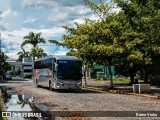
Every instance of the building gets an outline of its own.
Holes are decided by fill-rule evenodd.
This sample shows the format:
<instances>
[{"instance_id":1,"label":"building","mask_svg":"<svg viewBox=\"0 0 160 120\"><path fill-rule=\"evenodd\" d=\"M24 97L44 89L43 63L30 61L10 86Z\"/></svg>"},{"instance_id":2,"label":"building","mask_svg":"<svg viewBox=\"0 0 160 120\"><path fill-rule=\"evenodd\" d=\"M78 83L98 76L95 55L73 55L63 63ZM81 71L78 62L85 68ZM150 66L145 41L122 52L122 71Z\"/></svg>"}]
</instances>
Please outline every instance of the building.
<instances>
[{"instance_id":1,"label":"building","mask_svg":"<svg viewBox=\"0 0 160 120\"><path fill-rule=\"evenodd\" d=\"M92 79L99 78L103 78L105 75L106 72L106 78L109 78L109 73L108 66L104 67L106 66L100 65L95 65L92 67L86 68L86 67L82 69L84 70L85 68L86 72L86 77L90 79L91 79L94 78ZM112 76L115 76L115 68L116 67L112 66L111 67Z\"/></svg>"},{"instance_id":2,"label":"building","mask_svg":"<svg viewBox=\"0 0 160 120\"><path fill-rule=\"evenodd\" d=\"M32 77L33 66L32 68L33 63L32 59L27 58L23 58L22 62L13 61L12 59L12 61L10 60L6 61L11 65L11 72L13 77L18 76L24 78L28 78Z\"/></svg>"}]
</instances>

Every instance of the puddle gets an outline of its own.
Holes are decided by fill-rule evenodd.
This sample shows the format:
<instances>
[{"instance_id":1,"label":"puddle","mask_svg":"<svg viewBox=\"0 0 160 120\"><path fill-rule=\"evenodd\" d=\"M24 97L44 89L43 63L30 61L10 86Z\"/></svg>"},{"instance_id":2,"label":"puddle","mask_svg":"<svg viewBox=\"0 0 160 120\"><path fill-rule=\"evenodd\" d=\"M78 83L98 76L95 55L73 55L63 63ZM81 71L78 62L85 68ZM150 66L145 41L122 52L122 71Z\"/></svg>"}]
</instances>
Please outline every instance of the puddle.
<instances>
[{"instance_id":1,"label":"puddle","mask_svg":"<svg viewBox=\"0 0 160 120\"><path fill-rule=\"evenodd\" d=\"M20 114L22 114L28 112L35 112L39 113L39 117L31 118L32 117L28 118L24 117L26 116L22 117L18 116L19 117L10 117L9 120L45 120L46 118L47 117L43 118L40 116L46 116L50 117L43 112L39 110L34 106L32 102L34 101L34 97L30 95L25 95L27 94L21 95L19 94L15 91L8 87L1 87L2 94L5 106L6 106L6 112L20 112ZM47 106L43 106L43 107L41 105L41 109L43 108L43 111L47 111L44 109L47 109L48 111ZM44 115L41 115L42 114Z\"/></svg>"}]
</instances>

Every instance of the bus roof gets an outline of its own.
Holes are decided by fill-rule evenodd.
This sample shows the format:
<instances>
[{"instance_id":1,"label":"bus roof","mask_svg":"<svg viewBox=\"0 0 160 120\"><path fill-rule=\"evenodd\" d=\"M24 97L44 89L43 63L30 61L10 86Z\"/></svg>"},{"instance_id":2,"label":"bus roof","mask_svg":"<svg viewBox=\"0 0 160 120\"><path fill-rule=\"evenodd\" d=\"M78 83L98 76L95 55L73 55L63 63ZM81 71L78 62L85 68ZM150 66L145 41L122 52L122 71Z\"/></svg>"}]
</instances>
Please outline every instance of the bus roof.
<instances>
[{"instance_id":1,"label":"bus roof","mask_svg":"<svg viewBox=\"0 0 160 120\"><path fill-rule=\"evenodd\" d=\"M58 60L75 60L79 61L81 60L77 57L73 56L64 56L60 55L62 56L54 56L54 58L56 58Z\"/></svg>"},{"instance_id":2,"label":"bus roof","mask_svg":"<svg viewBox=\"0 0 160 120\"><path fill-rule=\"evenodd\" d=\"M35 61L43 60L51 58L54 58L58 60L73 60L80 61L80 59L78 57L72 56L58 55L51 55L43 58L41 58Z\"/></svg>"}]
</instances>

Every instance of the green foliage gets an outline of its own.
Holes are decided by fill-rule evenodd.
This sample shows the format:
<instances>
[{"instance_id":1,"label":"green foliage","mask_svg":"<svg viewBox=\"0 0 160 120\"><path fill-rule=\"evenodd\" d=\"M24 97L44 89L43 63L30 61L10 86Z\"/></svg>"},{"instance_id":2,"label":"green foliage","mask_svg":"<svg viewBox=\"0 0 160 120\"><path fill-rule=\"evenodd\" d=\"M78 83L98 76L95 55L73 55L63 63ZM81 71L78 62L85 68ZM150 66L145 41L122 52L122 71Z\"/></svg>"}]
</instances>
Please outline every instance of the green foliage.
<instances>
[{"instance_id":1,"label":"green foliage","mask_svg":"<svg viewBox=\"0 0 160 120\"><path fill-rule=\"evenodd\" d=\"M8 59L8 55L7 57L2 51L0 54L0 75L2 76L8 71L12 68L11 67L6 61Z\"/></svg>"},{"instance_id":2,"label":"green foliage","mask_svg":"<svg viewBox=\"0 0 160 120\"><path fill-rule=\"evenodd\" d=\"M22 51L18 52L17 55L19 55L18 61L22 61L23 58L28 58L30 53L27 51L26 52L24 48L22 48Z\"/></svg>"},{"instance_id":3,"label":"green foliage","mask_svg":"<svg viewBox=\"0 0 160 120\"><path fill-rule=\"evenodd\" d=\"M115 78L113 79L114 83L121 84L129 84L130 82L130 80L125 78Z\"/></svg>"},{"instance_id":4,"label":"green foliage","mask_svg":"<svg viewBox=\"0 0 160 120\"><path fill-rule=\"evenodd\" d=\"M35 60L35 57L39 57L38 58L42 56L46 56L46 55L43 51L43 50L36 48L35 48L39 43L43 43L44 44L46 42L44 38L41 37L41 33L38 33L30 32L29 35L24 36L23 40L24 38L24 40L21 45L21 47L22 47L27 44L29 44L33 45L33 48L30 55L31 56L33 57L33 60ZM37 55L33 52L38 52L38 55Z\"/></svg>"},{"instance_id":5,"label":"green foliage","mask_svg":"<svg viewBox=\"0 0 160 120\"><path fill-rule=\"evenodd\" d=\"M126 40L125 44L127 53L126 52L126 56L129 62L127 63L131 64L135 72L135 74L138 69L143 69L144 79L146 82L150 73L147 70L149 66L153 64L153 60L154 56L160 54L159 46L160 46L159 38L160 34L160 28L159 30L160 22L160 10L158 5L160 5L160 1L156 0L131 0L133 1L127 0L113 0L121 9L122 10L118 13L123 15L127 22L126 23L127 27L128 27L125 32L122 36L121 39ZM134 67L138 64L139 67Z\"/></svg>"},{"instance_id":6,"label":"green foliage","mask_svg":"<svg viewBox=\"0 0 160 120\"><path fill-rule=\"evenodd\" d=\"M67 33L62 36L62 42L60 43L55 40L50 40L50 42L60 46L66 46L72 50L66 55L73 55L79 57L83 60L84 64L92 65L96 63L111 66L109 65L114 64L119 70L117 71L123 71L131 76L131 82L134 82L134 76L136 72L143 69L144 73L144 80L148 79L149 73L147 70L149 66L153 64L153 59L155 55L160 55L160 44L159 40L160 36L160 28L159 30L160 22L160 6L159 8L160 2L157 0L146 0L148 1L142 0L113 0L114 4L110 3L106 4L101 1L98 5L94 3L89 0L84 0L91 10L93 10L94 14L98 16L100 20L95 20L85 19L85 23L81 24L75 23L75 27L71 28L67 26L62 27L66 29ZM116 6L122 9L117 13L112 12L114 7L112 6Z\"/></svg>"},{"instance_id":7,"label":"green foliage","mask_svg":"<svg viewBox=\"0 0 160 120\"><path fill-rule=\"evenodd\" d=\"M34 47L37 46L38 43L45 43L46 42L44 38L41 37L41 33L38 33L30 32L29 35L24 36L23 40L24 38L24 40L21 45L21 47L22 47L27 44L30 44L34 46Z\"/></svg>"},{"instance_id":8,"label":"green foliage","mask_svg":"<svg viewBox=\"0 0 160 120\"><path fill-rule=\"evenodd\" d=\"M47 55L41 47L40 49L37 45L36 47L32 48L30 53L30 57L37 57L39 60L39 58L47 56Z\"/></svg>"},{"instance_id":9,"label":"green foliage","mask_svg":"<svg viewBox=\"0 0 160 120\"><path fill-rule=\"evenodd\" d=\"M150 81L151 85L160 86L160 75L154 75L156 76L152 76L150 79Z\"/></svg>"}]
</instances>

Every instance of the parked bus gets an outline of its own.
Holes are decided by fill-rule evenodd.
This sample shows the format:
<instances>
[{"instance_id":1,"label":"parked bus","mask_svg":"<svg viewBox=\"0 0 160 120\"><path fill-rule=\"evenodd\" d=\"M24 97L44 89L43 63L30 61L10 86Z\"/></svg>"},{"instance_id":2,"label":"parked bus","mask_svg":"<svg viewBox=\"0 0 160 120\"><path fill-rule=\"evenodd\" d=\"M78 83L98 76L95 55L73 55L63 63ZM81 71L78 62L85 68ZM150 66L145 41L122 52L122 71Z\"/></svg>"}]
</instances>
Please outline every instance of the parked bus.
<instances>
[{"instance_id":1,"label":"parked bus","mask_svg":"<svg viewBox=\"0 0 160 120\"><path fill-rule=\"evenodd\" d=\"M44 58L36 60L34 64L34 84L37 86L43 86L48 87L51 89L49 90L56 89L71 89L69 90L81 89L82 81L82 64L79 58L72 56L49 56Z\"/></svg>"}]
</instances>

